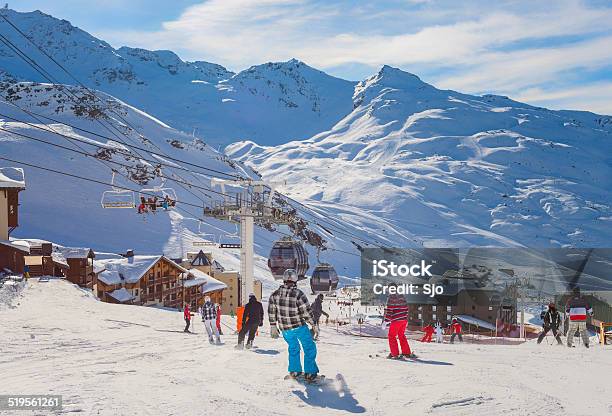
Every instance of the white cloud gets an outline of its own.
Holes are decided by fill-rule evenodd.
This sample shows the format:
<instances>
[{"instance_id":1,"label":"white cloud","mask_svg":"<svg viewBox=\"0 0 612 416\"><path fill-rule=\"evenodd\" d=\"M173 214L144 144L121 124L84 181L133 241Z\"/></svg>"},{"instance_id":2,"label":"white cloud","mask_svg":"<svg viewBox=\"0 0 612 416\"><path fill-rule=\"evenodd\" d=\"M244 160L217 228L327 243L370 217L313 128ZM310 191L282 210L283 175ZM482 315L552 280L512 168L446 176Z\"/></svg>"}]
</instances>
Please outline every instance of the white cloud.
<instances>
[{"instance_id":1,"label":"white cloud","mask_svg":"<svg viewBox=\"0 0 612 416\"><path fill-rule=\"evenodd\" d=\"M523 89L536 87L538 83L557 82L563 72L574 69L595 69L612 62L612 35L609 23L612 19L612 8L591 8L578 1L557 1L538 8L530 2L499 3L515 7L489 6L478 9L461 6L461 2L438 7L434 2L406 1L404 6L374 8L370 6L348 7L351 3L330 2L318 3L306 0L210 0L187 8L176 20L165 22L158 32L116 32L97 34L115 44L126 44L154 49L170 49L179 51L185 58L210 60L237 69L267 61L277 61L296 57L322 69L357 63L369 66L389 64L409 69L414 65L443 69L451 67L453 75L436 76L443 86L472 92L485 90L510 92L510 96ZM573 45L568 39L573 36L583 39ZM480 17L469 16L469 12L479 13ZM537 47L532 46L534 41L542 41Z\"/></svg>"}]
</instances>

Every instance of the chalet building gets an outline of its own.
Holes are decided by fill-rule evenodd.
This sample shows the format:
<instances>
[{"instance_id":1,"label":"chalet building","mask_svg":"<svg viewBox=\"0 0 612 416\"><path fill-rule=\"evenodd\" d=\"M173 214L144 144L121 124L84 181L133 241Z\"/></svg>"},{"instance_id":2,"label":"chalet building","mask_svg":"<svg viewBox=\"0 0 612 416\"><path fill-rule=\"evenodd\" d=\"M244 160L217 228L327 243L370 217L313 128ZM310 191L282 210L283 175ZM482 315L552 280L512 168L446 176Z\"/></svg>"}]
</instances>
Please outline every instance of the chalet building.
<instances>
[{"instance_id":1,"label":"chalet building","mask_svg":"<svg viewBox=\"0 0 612 416\"><path fill-rule=\"evenodd\" d=\"M503 293L496 290L480 289L464 289L452 296L436 296L436 304L420 303L409 304L409 325L416 327L439 321L443 325L449 325L455 316L470 317L480 321L485 321L489 326L494 328L497 322L513 325L517 323L516 313L517 309L516 298L509 296L509 293Z\"/></svg>"},{"instance_id":2,"label":"chalet building","mask_svg":"<svg viewBox=\"0 0 612 416\"><path fill-rule=\"evenodd\" d=\"M66 277L69 281L82 287L92 289L96 278L94 267L95 252L89 248L77 248L75 249L67 249L63 254L69 267Z\"/></svg>"},{"instance_id":3,"label":"chalet building","mask_svg":"<svg viewBox=\"0 0 612 416\"><path fill-rule=\"evenodd\" d=\"M11 233L18 225L19 192L25 189L25 182L23 170L18 168L0 168L0 273L23 273L25 262L25 256L29 251L29 247L9 241L9 237Z\"/></svg>"},{"instance_id":4,"label":"chalet building","mask_svg":"<svg viewBox=\"0 0 612 416\"><path fill-rule=\"evenodd\" d=\"M69 266L64 256L60 251L56 250L51 242L40 240L22 240L29 245L29 255L25 257L25 263L29 268L30 276L35 277L44 276L65 277L68 272Z\"/></svg>"},{"instance_id":5,"label":"chalet building","mask_svg":"<svg viewBox=\"0 0 612 416\"><path fill-rule=\"evenodd\" d=\"M103 270L98 273L93 285L94 293L103 301L112 303L133 304L148 306L161 306L181 309L185 303L189 303L194 310L199 306L203 304L204 296L209 295L215 302L220 302L226 285L207 274L197 269L188 269L164 256L151 256L135 255L131 251L121 258L96 261L94 266Z\"/></svg>"}]
</instances>

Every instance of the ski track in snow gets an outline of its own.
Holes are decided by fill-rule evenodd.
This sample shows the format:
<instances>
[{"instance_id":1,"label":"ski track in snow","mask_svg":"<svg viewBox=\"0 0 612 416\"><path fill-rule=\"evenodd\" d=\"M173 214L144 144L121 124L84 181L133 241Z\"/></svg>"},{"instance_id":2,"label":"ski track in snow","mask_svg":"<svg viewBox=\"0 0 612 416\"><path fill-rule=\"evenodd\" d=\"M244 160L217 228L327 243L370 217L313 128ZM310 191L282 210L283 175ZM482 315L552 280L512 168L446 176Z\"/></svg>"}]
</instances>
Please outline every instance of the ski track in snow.
<instances>
[{"instance_id":1,"label":"ski track in snow","mask_svg":"<svg viewBox=\"0 0 612 416\"><path fill-rule=\"evenodd\" d=\"M269 338L267 324L256 339L257 351L237 351L232 348L237 338L226 330L222 346L209 345L197 315L194 324L195 335L180 334L183 325L182 314L161 309L100 303L88 293L62 280L39 282L34 279L12 301L13 308L0 308L0 325L3 329L0 345L0 369L5 393L44 393L63 394L65 413L79 413L87 415L200 415L204 414L327 415L356 413L375 415L431 414L438 415L579 415L606 414L612 405L610 348L599 347L567 349L545 344L537 346L532 342L516 346L461 344L427 344L411 341L411 345L422 361L397 362L367 358L371 353L386 353L386 339L352 337L335 332L333 327L323 326L318 355L319 366L328 379L320 385L308 385L281 380L286 373L287 352L284 341ZM224 316L224 324L233 326L232 318Z\"/></svg>"}]
</instances>

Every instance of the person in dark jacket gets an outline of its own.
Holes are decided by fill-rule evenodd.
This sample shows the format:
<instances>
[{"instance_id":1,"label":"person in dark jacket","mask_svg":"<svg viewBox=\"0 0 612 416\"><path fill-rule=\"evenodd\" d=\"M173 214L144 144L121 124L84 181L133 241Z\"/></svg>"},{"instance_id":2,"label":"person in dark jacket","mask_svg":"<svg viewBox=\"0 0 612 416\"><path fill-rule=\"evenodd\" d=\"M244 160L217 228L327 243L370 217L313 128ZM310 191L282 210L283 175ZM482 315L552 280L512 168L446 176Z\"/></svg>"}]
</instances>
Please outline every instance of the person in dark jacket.
<instances>
[{"instance_id":1,"label":"person in dark jacket","mask_svg":"<svg viewBox=\"0 0 612 416\"><path fill-rule=\"evenodd\" d=\"M560 336L559 329L562 319L560 313L556 309L555 304L551 302L548 307L547 311L542 313L541 316L543 320L543 330L538 338L537 343L540 344L548 332L552 330L552 332L559 345L562 345L562 341Z\"/></svg>"},{"instance_id":2,"label":"person in dark jacket","mask_svg":"<svg viewBox=\"0 0 612 416\"><path fill-rule=\"evenodd\" d=\"M589 338L586 325L587 316L593 316L593 310L587 301L581 295L579 287L574 287L572 295L568 300L566 306L566 311L569 321L569 326L567 334L567 347L573 347L573 339L576 331L579 331L586 348L589 348Z\"/></svg>"},{"instance_id":3,"label":"person in dark jacket","mask_svg":"<svg viewBox=\"0 0 612 416\"><path fill-rule=\"evenodd\" d=\"M389 325L388 338L390 353L387 358L394 359L401 359L400 352L398 346L398 340L400 345L402 356L410 358L415 357L410 348L405 333L408 321L408 305L405 299L402 295L394 294L389 295L385 309L383 326Z\"/></svg>"},{"instance_id":4,"label":"person in dark jacket","mask_svg":"<svg viewBox=\"0 0 612 416\"><path fill-rule=\"evenodd\" d=\"M238 349L244 349L244 338L248 332L248 337L246 346L247 350L251 348L259 326L263 326L264 315L263 306L257 299L255 295L251 293L249 296L249 301L245 306L242 318L242 326L238 336L238 343L236 347Z\"/></svg>"},{"instance_id":5,"label":"person in dark jacket","mask_svg":"<svg viewBox=\"0 0 612 416\"><path fill-rule=\"evenodd\" d=\"M318 340L318 336L320 332L319 322L322 315L326 315L326 324L329 319L329 314L323 311L323 307L322 302L324 298L324 294L319 294L311 306L315 326L317 327L316 335L314 338L315 341Z\"/></svg>"},{"instance_id":6,"label":"person in dark jacket","mask_svg":"<svg viewBox=\"0 0 612 416\"><path fill-rule=\"evenodd\" d=\"M308 326L311 326L316 336L317 330L310 305L306 296L297 286L298 276L295 270L289 269L284 272L284 283L276 291L271 294L269 299L268 314L270 325L270 334L273 339L279 338L281 332L284 339L288 345L289 361L288 369L290 376L297 377L302 374L301 347L304 351L304 377L307 381L316 380L319 369L316 363L317 348Z\"/></svg>"}]
</instances>

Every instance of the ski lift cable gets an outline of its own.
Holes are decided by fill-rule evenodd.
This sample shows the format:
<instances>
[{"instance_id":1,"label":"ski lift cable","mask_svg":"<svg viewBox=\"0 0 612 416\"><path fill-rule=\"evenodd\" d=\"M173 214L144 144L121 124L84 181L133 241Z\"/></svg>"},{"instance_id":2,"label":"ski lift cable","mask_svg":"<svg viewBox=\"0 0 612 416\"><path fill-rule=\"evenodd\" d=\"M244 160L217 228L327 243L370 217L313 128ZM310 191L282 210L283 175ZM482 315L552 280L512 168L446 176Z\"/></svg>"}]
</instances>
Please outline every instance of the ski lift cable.
<instances>
[{"instance_id":1,"label":"ski lift cable","mask_svg":"<svg viewBox=\"0 0 612 416\"><path fill-rule=\"evenodd\" d=\"M46 119L55 123L60 124L85 133L93 135L106 140L114 141L114 139L108 137L92 131L78 127L69 123L52 118L23 108L11 102L0 99L0 103L6 104L14 107L20 110L34 118ZM195 164L190 163L176 158L166 157L169 159L199 168L217 174L235 177L233 174L227 173ZM148 162L160 164L160 165L193 173L193 171L184 167L165 163L159 160L148 159L143 157L139 158ZM48 130L38 125L32 124L22 120L16 119L7 115L0 114L0 116L19 122L26 124L34 128L46 131ZM69 136L59 132L55 132L55 134L94 146L99 147L89 142L75 137ZM116 149L117 152L123 155L129 156L133 156L132 154L122 149ZM211 177L223 178L210 173L201 172L201 174ZM146 151L146 149L139 148L135 146L129 146L137 149ZM39 120L43 125L47 126L48 124L40 120ZM151 152L152 155L159 155L159 153Z\"/></svg>"},{"instance_id":2,"label":"ski lift cable","mask_svg":"<svg viewBox=\"0 0 612 416\"><path fill-rule=\"evenodd\" d=\"M105 162L97 158L93 155L85 151L73 149L67 147L59 144L50 142L34 137L22 133L16 132L0 127L0 130L20 137L43 143L47 145L91 157L104 164L113 172L115 172L138 185L142 186L141 184L106 164L109 163L124 167L132 167L134 166L111 160ZM165 178L178 183L183 183L196 188L216 193L224 196L227 195L215 190L213 190L190 183L181 181L173 178ZM210 198L211 197L205 194L204 195Z\"/></svg>"},{"instance_id":3,"label":"ski lift cable","mask_svg":"<svg viewBox=\"0 0 612 416\"><path fill-rule=\"evenodd\" d=\"M5 45L18 54L18 56L45 78L55 85L62 85L37 63L9 40L0 34L0 39ZM78 102L79 98L66 86L61 86L64 87L58 90L66 95L74 104L84 104ZM116 139L127 147L131 146L122 140L102 122L97 118L94 119L108 131L116 137ZM117 129L112 123L108 124L131 141L131 138L126 134ZM183 185L178 185L197 198L202 199ZM138 156L142 157L142 155L136 151L135 152ZM103 113L105 112L101 109L97 109ZM24 35L31 43L32 41ZM70 93L71 94L67 94L64 89ZM4 16L0 15L2 17L7 20Z\"/></svg>"},{"instance_id":4,"label":"ski lift cable","mask_svg":"<svg viewBox=\"0 0 612 416\"><path fill-rule=\"evenodd\" d=\"M58 174L79 179L90 182L108 186L112 185L111 183L95 179L89 178L55 169L37 165L30 163L14 159L12 159L0 156L0 160L4 160L13 163L15 163L34 168ZM114 184L114 187L120 189L137 193L142 193L141 191L126 187ZM202 206L187 202L177 201L177 202L185 205L192 206L198 208L202 208ZM148 196L152 196L154 197L158 195L152 194L146 194Z\"/></svg>"},{"instance_id":5,"label":"ski lift cable","mask_svg":"<svg viewBox=\"0 0 612 416\"><path fill-rule=\"evenodd\" d=\"M96 92L88 88L60 63L56 60L22 31L5 16L1 13L0 15L11 27L25 38L42 53L59 67L98 101L104 104L104 102L97 96ZM127 120L120 114L116 112L111 108L107 109L121 120L133 131L141 137L145 137ZM160 147L151 141L146 141L158 149L164 157L170 157L164 153ZM115 130L124 135L127 139L131 141L130 137L126 133L119 130L110 123L109 123ZM180 186L185 190L198 198L192 191L181 185ZM186 182L186 180L178 174L174 174L177 176ZM123 142L122 143L127 146L127 143ZM99 110L104 113L103 109ZM223 174L230 176L232 176L224 173ZM210 196L206 195L205 196L210 198ZM102 124L100 120L97 121ZM114 133L112 134L118 138ZM148 152L152 154L149 150Z\"/></svg>"}]
</instances>

